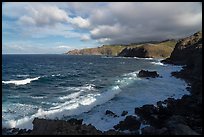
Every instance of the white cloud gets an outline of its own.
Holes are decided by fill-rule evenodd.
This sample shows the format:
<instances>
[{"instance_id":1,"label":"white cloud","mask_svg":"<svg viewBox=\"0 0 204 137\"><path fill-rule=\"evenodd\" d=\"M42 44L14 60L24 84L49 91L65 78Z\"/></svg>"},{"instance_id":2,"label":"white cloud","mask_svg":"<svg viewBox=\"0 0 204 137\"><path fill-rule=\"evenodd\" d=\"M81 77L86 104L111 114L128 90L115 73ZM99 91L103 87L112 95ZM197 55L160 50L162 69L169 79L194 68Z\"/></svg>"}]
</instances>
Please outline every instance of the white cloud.
<instances>
[{"instance_id":1,"label":"white cloud","mask_svg":"<svg viewBox=\"0 0 204 137\"><path fill-rule=\"evenodd\" d=\"M128 43L153 40L162 40L170 38L175 38L184 37L194 33L195 32L202 29L202 5L198 2L166 2L158 2L154 3L148 2L109 2L105 3L93 2L85 2L81 3L77 2L59 3L10 3L12 2L2 4L2 15L9 18L9 20L3 21L3 25L4 29L3 34L14 35L18 34L22 39L37 38L41 38L53 36L59 36L67 38L78 38L79 41L96 41L100 44L115 43ZM58 51L66 47L58 47Z\"/></svg>"},{"instance_id":2,"label":"white cloud","mask_svg":"<svg viewBox=\"0 0 204 137\"><path fill-rule=\"evenodd\" d=\"M86 41L90 40L90 36L86 34L85 34L81 36L81 41Z\"/></svg>"},{"instance_id":3,"label":"white cloud","mask_svg":"<svg viewBox=\"0 0 204 137\"><path fill-rule=\"evenodd\" d=\"M30 17L26 16L23 16L19 18L19 22L25 25L36 25L36 23L34 19Z\"/></svg>"},{"instance_id":4,"label":"white cloud","mask_svg":"<svg viewBox=\"0 0 204 137\"><path fill-rule=\"evenodd\" d=\"M58 8L59 7L48 5L44 6L43 4L33 4L28 6L27 6L25 10L27 11L26 14L27 15L24 15L19 18L19 22L23 24L27 23L25 24L31 23L31 25L43 26L48 25L55 25L57 23L64 22L68 21L68 17L67 13L63 10Z\"/></svg>"},{"instance_id":5,"label":"white cloud","mask_svg":"<svg viewBox=\"0 0 204 137\"><path fill-rule=\"evenodd\" d=\"M97 27L90 31L92 38L96 38L94 39L100 38L104 38L108 37L110 38L120 35L122 34L120 34L122 29L123 29L123 25L122 27L120 24L116 24L112 26L106 25L101 25Z\"/></svg>"},{"instance_id":6,"label":"white cloud","mask_svg":"<svg viewBox=\"0 0 204 137\"><path fill-rule=\"evenodd\" d=\"M101 38L97 40L99 43L108 43L112 40L109 38Z\"/></svg>"},{"instance_id":7,"label":"white cloud","mask_svg":"<svg viewBox=\"0 0 204 137\"><path fill-rule=\"evenodd\" d=\"M2 52L8 54L49 54L47 53L52 54L56 54L54 53L60 54L64 53L68 50L74 49L75 48L67 45L53 45L48 48L44 46L40 43L36 44L31 44L28 42L15 42L17 43L9 42L11 43L4 44L2 47Z\"/></svg>"},{"instance_id":8,"label":"white cloud","mask_svg":"<svg viewBox=\"0 0 204 137\"><path fill-rule=\"evenodd\" d=\"M160 2L156 3L146 2L142 3L136 2L130 3L132 2L121 2L117 3L110 3L104 8L100 8L92 12L90 16L90 21L93 27L90 31L92 39L95 39L101 41L100 39L109 38L109 43L126 43L142 41L157 40L162 40L170 38L178 38L192 34L197 31L202 30L202 9L199 2L195 3L189 2L183 3L163 3Z\"/></svg>"},{"instance_id":9,"label":"white cloud","mask_svg":"<svg viewBox=\"0 0 204 137\"><path fill-rule=\"evenodd\" d=\"M63 49L71 49L72 47L65 45L62 45L55 47L60 49L62 48Z\"/></svg>"},{"instance_id":10,"label":"white cloud","mask_svg":"<svg viewBox=\"0 0 204 137\"><path fill-rule=\"evenodd\" d=\"M69 19L69 23L70 22L75 25L76 25L81 28L89 28L90 27L90 23L88 19L83 19L82 17L78 16L79 17L71 18Z\"/></svg>"}]
</instances>

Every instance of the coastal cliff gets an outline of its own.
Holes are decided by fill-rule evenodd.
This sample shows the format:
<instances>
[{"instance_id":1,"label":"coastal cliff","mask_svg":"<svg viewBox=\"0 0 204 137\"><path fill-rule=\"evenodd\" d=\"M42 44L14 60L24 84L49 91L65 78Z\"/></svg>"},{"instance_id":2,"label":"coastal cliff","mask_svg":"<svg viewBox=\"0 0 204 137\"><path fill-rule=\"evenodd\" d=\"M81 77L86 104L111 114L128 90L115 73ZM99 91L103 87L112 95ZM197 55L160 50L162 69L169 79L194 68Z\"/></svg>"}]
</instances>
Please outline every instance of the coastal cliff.
<instances>
[{"instance_id":1,"label":"coastal cliff","mask_svg":"<svg viewBox=\"0 0 204 137\"><path fill-rule=\"evenodd\" d=\"M196 91L197 94L201 94L202 92L202 49L202 32L200 31L191 36L180 40L176 45L174 51L172 52L170 57L162 61L163 63L167 63L181 65L185 65L181 71L179 72L174 72L171 74L177 77L183 78L189 82L190 82L194 87L196 83L198 85L197 88L198 88L195 92L195 90L192 91L193 95Z\"/></svg>"},{"instance_id":2,"label":"coastal cliff","mask_svg":"<svg viewBox=\"0 0 204 137\"><path fill-rule=\"evenodd\" d=\"M100 55L113 56L132 57L151 58L155 57L158 58L164 58L169 57L176 43L176 41L174 40L165 40L167 41L155 42L151 42L139 43L124 45L104 45L100 47L94 48L90 48L78 50L77 49L69 51L65 54L72 55Z\"/></svg>"},{"instance_id":3,"label":"coastal cliff","mask_svg":"<svg viewBox=\"0 0 204 137\"><path fill-rule=\"evenodd\" d=\"M142 134L155 135L155 134L164 135L195 135L202 134L202 32L200 31L187 38L184 38L178 41L170 57L162 61L164 63L180 65L184 65L182 70L178 72L172 72L173 76L184 79L189 85L187 88L191 94L189 95L184 95L181 99L177 99L169 98L163 101L157 102L157 106L151 105L145 105L139 108L135 108L135 113L140 116L140 118L151 125L142 129Z\"/></svg>"}]
</instances>

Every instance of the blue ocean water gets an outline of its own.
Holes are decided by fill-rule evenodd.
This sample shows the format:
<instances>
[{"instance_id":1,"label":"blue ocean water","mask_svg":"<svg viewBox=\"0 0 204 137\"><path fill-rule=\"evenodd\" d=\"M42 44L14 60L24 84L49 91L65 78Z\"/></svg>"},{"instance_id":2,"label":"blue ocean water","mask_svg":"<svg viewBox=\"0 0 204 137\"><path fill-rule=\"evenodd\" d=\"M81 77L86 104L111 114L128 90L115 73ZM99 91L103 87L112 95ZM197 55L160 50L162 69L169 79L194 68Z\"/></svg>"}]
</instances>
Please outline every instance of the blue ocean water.
<instances>
[{"instance_id":1,"label":"blue ocean water","mask_svg":"<svg viewBox=\"0 0 204 137\"><path fill-rule=\"evenodd\" d=\"M134 107L140 106L147 103L155 103L155 102L169 97L173 97L177 98L189 93L185 90L186 84L184 81L175 78L170 75L171 71L180 70L182 66L163 65L159 60L153 59L124 58L96 56L53 55L2 55L2 123L3 127L32 128L32 120L37 117L56 119L65 119L70 117L83 118L85 123L91 123L101 130L108 130L115 124L125 117L121 117L113 119L105 116L104 113L107 109L113 110L118 116L124 110L128 110L129 114L133 114ZM140 69L157 70L162 77L154 79L146 79L138 78L137 75Z\"/></svg>"}]
</instances>

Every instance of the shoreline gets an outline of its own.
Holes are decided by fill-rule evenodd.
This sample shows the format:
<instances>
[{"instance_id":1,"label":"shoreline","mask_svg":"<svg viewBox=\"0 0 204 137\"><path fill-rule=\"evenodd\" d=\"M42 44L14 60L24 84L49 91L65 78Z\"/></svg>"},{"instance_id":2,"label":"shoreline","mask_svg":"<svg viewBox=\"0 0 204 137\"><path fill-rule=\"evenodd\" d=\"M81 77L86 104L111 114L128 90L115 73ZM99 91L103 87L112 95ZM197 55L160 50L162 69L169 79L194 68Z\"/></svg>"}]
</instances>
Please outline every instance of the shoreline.
<instances>
[{"instance_id":1,"label":"shoreline","mask_svg":"<svg viewBox=\"0 0 204 137\"><path fill-rule=\"evenodd\" d=\"M124 131L126 132L120 131L119 131L111 129L107 131L101 131L97 129L94 126L90 129L93 130L94 128L94 131L98 131L93 133L102 134L108 135L106 134L139 134L139 131L140 129L140 134L142 130L141 130L140 126L139 128L140 128L137 132L130 132ZM27 129L29 130L25 129L11 128L9 129L6 128L2 129L2 132L8 133L9 130L10 134L32 134L32 131L36 129L33 128L33 130ZM37 121L43 121L45 123L49 122L50 120L51 122L51 119L43 119L37 118L36 117ZM84 128L89 127L90 123L89 125L83 124L84 125L80 124L82 125L77 125ZM77 131L70 133L72 134L76 134L74 133L76 132L77 135L79 131L75 130ZM59 120L60 121L62 121L67 122L64 120ZM140 123L145 125L145 123L141 123L143 122ZM129 116L133 116L131 115L126 115ZM57 122L56 120L52 120L54 121ZM89 134L88 130L87 133ZM69 121L68 124L70 124ZM89 129L90 128L86 129L89 130ZM89 132L92 133L94 132ZM75 120L77 120L76 118ZM38 122L36 123L38 124Z\"/></svg>"}]
</instances>

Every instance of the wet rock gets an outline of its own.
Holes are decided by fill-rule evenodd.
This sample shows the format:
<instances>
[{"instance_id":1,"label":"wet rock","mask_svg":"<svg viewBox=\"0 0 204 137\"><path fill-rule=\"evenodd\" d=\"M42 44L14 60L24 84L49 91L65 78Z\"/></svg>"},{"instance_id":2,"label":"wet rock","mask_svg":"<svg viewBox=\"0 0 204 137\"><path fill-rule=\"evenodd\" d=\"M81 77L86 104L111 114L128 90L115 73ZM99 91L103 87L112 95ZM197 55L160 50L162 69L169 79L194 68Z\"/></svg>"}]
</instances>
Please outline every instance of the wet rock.
<instances>
[{"instance_id":1,"label":"wet rock","mask_svg":"<svg viewBox=\"0 0 204 137\"><path fill-rule=\"evenodd\" d=\"M83 135L101 135L102 133L102 132L98 130L93 126L90 123L89 125L83 124L82 123L83 120L71 119L67 121L61 120L53 120L43 119L35 118L33 122L33 130L28 134L31 135Z\"/></svg>"},{"instance_id":2,"label":"wet rock","mask_svg":"<svg viewBox=\"0 0 204 137\"><path fill-rule=\"evenodd\" d=\"M185 118L179 115L174 115L172 116L168 119L167 124L169 127L173 126L179 123L186 124Z\"/></svg>"},{"instance_id":3,"label":"wet rock","mask_svg":"<svg viewBox=\"0 0 204 137\"><path fill-rule=\"evenodd\" d=\"M139 108L135 108L135 114L137 114L141 115L146 116L157 113L158 111L158 110L155 106L151 104L146 104L148 105L143 105L143 106Z\"/></svg>"},{"instance_id":4,"label":"wet rock","mask_svg":"<svg viewBox=\"0 0 204 137\"><path fill-rule=\"evenodd\" d=\"M27 133L27 130L25 129L20 129L17 134L18 135Z\"/></svg>"},{"instance_id":5,"label":"wet rock","mask_svg":"<svg viewBox=\"0 0 204 137\"><path fill-rule=\"evenodd\" d=\"M104 134L107 135L125 135L125 133L118 131L116 131L112 129L111 130L105 131Z\"/></svg>"},{"instance_id":6,"label":"wet rock","mask_svg":"<svg viewBox=\"0 0 204 137\"><path fill-rule=\"evenodd\" d=\"M188 125L180 124L176 124L170 127L169 128L170 131L169 131L171 135L200 135L198 133L191 129Z\"/></svg>"},{"instance_id":7,"label":"wet rock","mask_svg":"<svg viewBox=\"0 0 204 137\"><path fill-rule=\"evenodd\" d=\"M124 116L128 114L128 111L123 111L121 115L122 116Z\"/></svg>"},{"instance_id":8,"label":"wet rock","mask_svg":"<svg viewBox=\"0 0 204 137\"><path fill-rule=\"evenodd\" d=\"M165 127L164 127L160 129L156 129L155 127L149 126L141 129L142 133L142 135L166 135L170 134L168 133L168 129Z\"/></svg>"},{"instance_id":9,"label":"wet rock","mask_svg":"<svg viewBox=\"0 0 204 137\"><path fill-rule=\"evenodd\" d=\"M145 71L147 70L142 70L138 73L138 77L150 77L154 78L159 77L159 74L155 71L147 71L149 70Z\"/></svg>"},{"instance_id":10,"label":"wet rock","mask_svg":"<svg viewBox=\"0 0 204 137\"><path fill-rule=\"evenodd\" d=\"M11 132L14 134L17 134L19 132L19 128L13 128Z\"/></svg>"},{"instance_id":11,"label":"wet rock","mask_svg":"<svg viewBox=\"0 0 204 137\"><path fill-rule=\"evenodd\" d=\"M2 128L2 135L16 135L18 133L19 129L17 128L9 128L11 129L7 128Z\"/></svg>"},{"instance_id":12,"label":"wet rock","mask_svg":"<svg viewBox=\"0 0 204 137\"><path fill-rule=\"evenodd\" d=\"M83 121L83 119L78 119L80 120L72 118L67 121L71 124L81 125Z\"/></svg>"},{"instance_id":13,"label":"wet rock","mask_svg":"<svg viewBox=\"0 0 204 137\"><path fill-rule=\"evenodd\" d=\"M109 110L106 110L105 115L113 116L114 117L118 117L115 113Z\"/></svg>"},{"instance_id":14,"label":"wet rock","mask_svg":"<svg viewBox=\"0 0 204 137\"><path fill-rule=\"evenodd\" d=\"M120 121L119 124L115 125L114 128L122 131L127 130L131 131L135 131L138 130L141 124L139 120L134 116L127 116L124 121Z\"/></svg>"}]
</instances>

